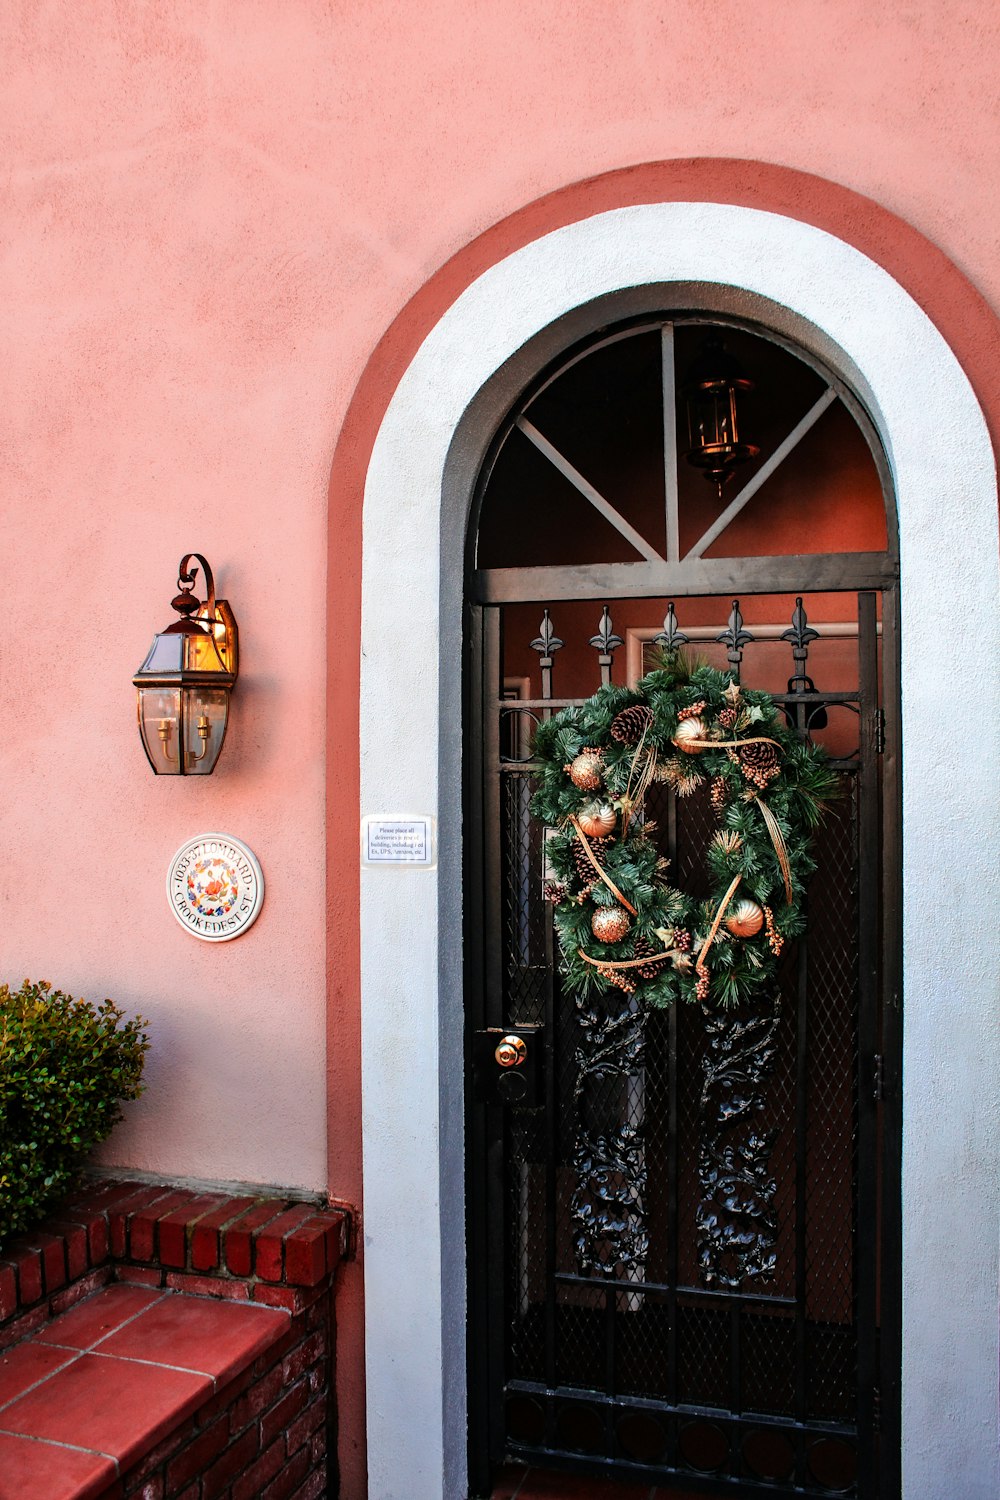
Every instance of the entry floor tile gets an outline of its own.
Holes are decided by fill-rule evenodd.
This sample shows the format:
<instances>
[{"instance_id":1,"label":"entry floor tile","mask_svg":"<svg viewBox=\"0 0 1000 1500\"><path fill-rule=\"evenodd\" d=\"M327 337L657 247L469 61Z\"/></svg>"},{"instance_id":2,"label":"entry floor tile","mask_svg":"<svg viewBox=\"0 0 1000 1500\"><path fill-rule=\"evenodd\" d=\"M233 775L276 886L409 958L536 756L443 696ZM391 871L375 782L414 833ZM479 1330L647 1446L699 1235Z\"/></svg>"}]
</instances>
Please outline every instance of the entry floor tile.
<instances>
[{"instance_id":1,"label":"entry floor tile","mask_svg":"<svg viewBox=\"0 0 1000 1500\"><path fill-rule=\"evenodd\" d=\"M576 1474L540 1469L527 1469L521 1464L505 1464L498 1474L490 1500L713 1500L710 1495L663 1488L641 1482L586 1478Z\"/></svg>"},{"instance_id":2,"label":"entry floor tile","mask_svg":"<svg viewBox=\"0 0 1000 1500\"><path fill-rule=\"evenodd\" d=\"M511 1500L518 1492L528 1471L525 1465L518 1464L505 1464L497 1475L492 1492L491 1500Z\"/></svg>"},{"instance_id":3,"label":"entry floor tile","mask_svg":"<svg viewBox=\"0 0 1000 1500\"><path fill-rule=\"evenodd\" d=\"M578 1475L542 1470L530 1470L518 1490L514 1492L518 1500L649 1500L652 1487L644 1483L622 1482L606 1479L583 1479Z\"/></svg>"}]
</instances>

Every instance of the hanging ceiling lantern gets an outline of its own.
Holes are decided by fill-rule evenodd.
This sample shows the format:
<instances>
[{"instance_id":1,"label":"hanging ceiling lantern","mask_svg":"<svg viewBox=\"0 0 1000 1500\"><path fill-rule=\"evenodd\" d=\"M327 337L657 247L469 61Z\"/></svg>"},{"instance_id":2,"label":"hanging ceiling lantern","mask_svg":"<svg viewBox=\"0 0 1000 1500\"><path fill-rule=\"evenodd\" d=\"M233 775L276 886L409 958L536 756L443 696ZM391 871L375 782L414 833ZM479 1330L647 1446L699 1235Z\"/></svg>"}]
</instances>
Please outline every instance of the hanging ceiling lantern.
<instances>
[{"instance_id":1,"label":"hanging ceiling lantern","mask_svg":"<svg viewBox=\"0 0 1000 1500\"><path fill-rule=\"evenodd\" d=\"M706 479L715 485L721 502L723 487L737 466L757 456L759 447L740 440L737 411L737 393L747 393L754 388L738 361L726 351L719 335L711 334L704 341L697 357L687 372L684 388L687 410L689 448L685 454L687 461L704 472Z\"/></svg>"},{"instance_id":2,"label":"hanging ceiling lantern","mask_svg":"<svg viewBox=\"0 0 1000 1500\"><path fill-rule=\"evenodd\" d=\"M216 599L213 572L202 554L187 554L180 562L177 594L171 605L181 617L156 636L146 658L132 680L137 690L140 735L150 764L157 775L207 775L212 773L221 751L227 727L230 694L238 674L238 634L235 620L227 600ZM201 565L208 597L203 603L192 593L198 570L189 566L194 559Z\"/></svg>"}]
</instances>

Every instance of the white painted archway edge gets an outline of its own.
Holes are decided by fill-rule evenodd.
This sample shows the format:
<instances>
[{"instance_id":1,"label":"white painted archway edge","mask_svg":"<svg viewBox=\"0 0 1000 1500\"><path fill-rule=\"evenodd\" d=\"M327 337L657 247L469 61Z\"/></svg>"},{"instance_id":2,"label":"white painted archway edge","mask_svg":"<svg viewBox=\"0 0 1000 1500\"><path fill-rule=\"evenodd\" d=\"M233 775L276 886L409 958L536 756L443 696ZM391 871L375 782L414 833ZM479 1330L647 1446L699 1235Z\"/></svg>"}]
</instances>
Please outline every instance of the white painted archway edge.
<instances>
[{"instance_id":1,"label":"white painted archway edge","mask_svg":"<svg viewBox=\"0 0 1000 1500\"><path fill-rule=\"evenodd\" d=\"M465 410L488 378L532 336L576 306L620 289L661 282L716 283L761 295L809 321L843 351L863 382L893 471L900 522L904 779L904 1225L903 1467L905 1500L995 1500L1000 1491L998 1452L998 1223L1000 1219L1000 1124L996 980L999 964L993 814L1000 779L997 496L993 456L983 415L956 357L923 311L892 277L856 249L809 225L758 210L713 204L665 203L613 210L552 232L491 267L460 296L425 339L391 399L374 447L365 490L361 699L361 813L428 812L437 819L440 862L434 870L362 869L362 1034L369 1493L373 1500L458 1500L466 1494L465 1302L462 1071L460 676L464 519L443 514L442 488L449 445ZM954 774L955 690L960 702L988 730Z\"/></svg>"}]
</instances>

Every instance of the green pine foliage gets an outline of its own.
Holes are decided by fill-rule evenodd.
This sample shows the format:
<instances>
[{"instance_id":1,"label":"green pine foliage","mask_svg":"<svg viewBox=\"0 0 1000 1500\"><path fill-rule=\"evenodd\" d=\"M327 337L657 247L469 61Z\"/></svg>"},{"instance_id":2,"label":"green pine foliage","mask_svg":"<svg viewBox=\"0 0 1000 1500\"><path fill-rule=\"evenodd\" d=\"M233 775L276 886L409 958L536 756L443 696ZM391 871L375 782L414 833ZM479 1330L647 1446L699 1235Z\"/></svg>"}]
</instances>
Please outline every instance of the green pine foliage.
<instances>
[{"instance_id":1,"label":"green pine foliage","mask_svg":"<svg viewBox=\"0 0 1000 1500\"><path fill-rule=\"evenodd\" d=\"M613 962L634 957L637 938L673 955L658 965L653 978L624 970L643 1004L658 1007L699 998L696 959L728 887L737 874L741 881L731 902L750 899L771 911L774 937L779 943L804 931L803 894L814 864L809 846L824 804L838 793L837 779L822 750L798 738L767 693L742 688L734 704L731 676L703 664L688 665L681 657L665 657L633 690L616 686L601 687L586 703L566 709L538 727L533 754L541 766L532 810L553 832L548 845L551 865L565 893L554 910L563 972L568 988L579 995L606 993L614 981L584 959ZM721 791L717 836L704 851L711 884L710 899L701 903L670 883L669 872L641 818L632 821L626 839L620 836L627 795L649 754L656 754L656 777L675 787L681 797L710 778ZM614 944L598 943L590 926L595 907L617 905L616 896L595 875L582 878L572 851L577 837L570 820L597 798L619 810L619 834L600 854L601 866L637 912L626 939ZM722 1006L739 1005L773 984L778 960L766 926L753 938L734 938L722 923L707 956L708 999ZM759 735L775 742L779 755L779 773L762 788L753 785L740 761L737 741ZM619 743L610 733L616 714L636 704L650 708L653 720L641 747ZM603 787L599 793L578 790L566 772L573 759L589 746L601 751ZM672 744L683 710L704 703L699 715L711 746L689 755ZM787 902L780 862L756 797L766 803L782 834L792 876L792 902Z\"/></svg>"},{"instance_id":2,"label":"green pine foliage","mask_svg":"<svg viewBox=\"0 0 1000 1500\"><path fill-rule=\"evenodd\" d=\"M53 989L49 983L25 980L18 992L0 984L0 1246L13 1234L36 1225L69 1187L88 1150L105 1138L121 1116L121 1102L139 1097L147 1043L142 1016L126 1021L122 1012L109 999L96 1006Z\"/></svg>"}]
</instances>

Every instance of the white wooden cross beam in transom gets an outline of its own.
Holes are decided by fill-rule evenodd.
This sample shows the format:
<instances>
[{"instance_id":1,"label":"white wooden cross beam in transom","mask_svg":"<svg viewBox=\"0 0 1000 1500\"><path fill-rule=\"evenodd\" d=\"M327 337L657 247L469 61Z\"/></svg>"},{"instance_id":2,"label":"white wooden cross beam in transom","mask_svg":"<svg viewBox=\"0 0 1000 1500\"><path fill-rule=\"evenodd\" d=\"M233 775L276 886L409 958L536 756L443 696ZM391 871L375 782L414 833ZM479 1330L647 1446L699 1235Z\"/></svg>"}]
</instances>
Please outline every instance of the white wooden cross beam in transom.
<instances>
[{"instance_id":1,"label":"white wooden cross beam in transom","mask_svg":"<svg viewBox=\"0 0 1000 1500\"><path fill-rule=\"evenodd\" d=\"M661 352L663 461L664 467L666 542L666 560L524 415L517 418L516 426L593 507L649 562L680 561L678 455L676 421L676 401L677 389L674 344L674 324L668 321L660 325ZM836 391L829 386L782 442L685 555L684 561L700 559L797 446L837 397ZM618 334L605 342L618 342L624 335Z\"/></svg>"}]
</instances>

